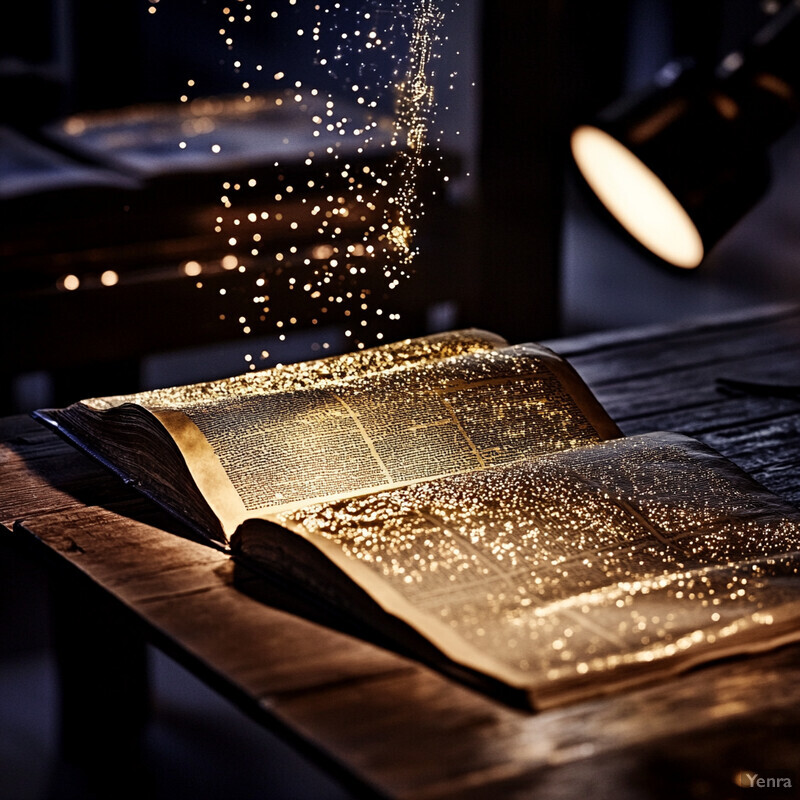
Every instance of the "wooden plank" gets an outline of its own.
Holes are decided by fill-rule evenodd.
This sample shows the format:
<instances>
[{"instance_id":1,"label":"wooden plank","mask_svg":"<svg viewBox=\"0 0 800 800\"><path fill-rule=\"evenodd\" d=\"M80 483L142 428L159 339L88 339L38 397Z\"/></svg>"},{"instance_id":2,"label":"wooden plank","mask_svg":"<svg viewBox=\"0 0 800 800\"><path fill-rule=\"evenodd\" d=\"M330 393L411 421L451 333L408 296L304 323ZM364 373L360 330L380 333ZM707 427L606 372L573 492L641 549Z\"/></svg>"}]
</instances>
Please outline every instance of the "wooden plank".
<instances>
[{"instance_id":1,"label":"wooden plank","mask_svg":"<svg viewBox=\"0 0 800 800\"><path fill-rule=\"evenodd\" d=\"M758 380L769 366L800 384L800 313L783 311L774 318L757 317L750 325L738 318L710 331L704 327L673 330L669 338L642 341L626 333L615 345L607 335L602 347L580 350L577 343L557 350L566 355L609 411L620 423L658 412L702 409L705 405L718 403L723 391L717 379L732 378Z\"/></svg>"},{"instance_id":2,"label":"wooden plank","mask_svg":"<svg viewBox=\"0 0 800 800\"><path fill-rule=\"evenodd\" d=\"M294 616L303 603L273 586L267 590L273 608L268 610L264 603L253 597L255 590L246 584L263 580L215 547L173 534L166 534L162 529L103 508L91 507L39 516L32 522L21 521L17 529L35 528L36 535L46 541L48 549L62 557L127 606L144 611L150 623L167 631L190 651L201 650L208 640L221 655L218 666L226 675L253 675L268 682L273 691L294 692L329 682L336 683L353 668L359 674L371 675L397 669L396 662L375 660L373 649L352 647L342 649L326 640L327 629ZM252 638L239 636L238 627L250 630ZM271 652L276 642L281 642L281 654ZM257 695L262 688L257 682L249 687ZM273 656L266 664L264 649Z\"/></svg>"},{"instance_id":3,"label":"wooden plank","mask_svg":"<svg viewBox=\"0 0 800 800\"><path fill-rule=\"evenodd\" d=\"M0 472L2 479L0 494L0 523L10 527L22 510L29 516L64 509L115 502L136 502L141 509L150 509L150 505L120 480L28 417L20 415L0 419Z\"/></svg>"},{"instance_id":4,"label":"wooden plank","mask_svg":"<svg viewBox=\"0 0 800 800\"><path fill-rule=\"evenodd\" d=\"M730 367L713 361L707 364L693 365L655 375L632 377L623 382L601 385L589 383L597 397L609 413L621 424L658 413L683 414L688 423L706 407L713 406L722 411L729 409L719 417L719 425L733 425L738 420L772 416L783 413L790 413L797 405L797 400L782 398L778 392L774 395L739 392L737 397L720 383L720 379L732 375ZM782 353L760 362L777 366L782 362ZM738 373L745 379L746 368L742 367Z\"/></svg>"},{"instance_id":5,"label":"wooden plank","mask_svg":"<svg viewBox=\"0 0 800 800\"><path fill-rule=\"evenodd\" d=\"M716 335L723 331L730 337L746 335L749 330L758 330L763 326L770 327L788 319L793 327L800 318L800 306L796 303L769 304L667 323L661 323L618 329L610 329L568 337L561 337L545 343L549 344L571 360L608 353L612 355L616 351L644 343L663 347L665 342L672 343L687 337L692 338L706 334Z\"/></svg>"},{"instance_id":6,"label":"wooden plank","mask_svg":"<svg viewBox=\"0 0 800 800\"><path fill-rule=\"evenodd\" d=\"M466 697L454 685L439 687L424 684L417 675L407 677L402 685L364 688L352 685L326 695L306 695L276 706L276 713L291 714L294 724L312 726L318 735L322 727L341 753L349 753L360 768L388 770L396 796L420 798L467 797L540 797L539 788L551 771L566 767L569 774L589 759L595 766L616 757L621 786L625 785L624 774L638 756L659 753L668 764L685 742L704 732L705 747L694 754L694 768L710 759L728 779L741 764L736 753L725 752L725 738L715 739L714 734L724 728L752 726L754 731L764 731L770 718L779 713L788 727L798 721L796 678L800 676L800 649L789 648L779 653L707 668L657 686L533 715L486 706L479 697ZM581 786L565 781L559 785L558 797L583 797ZM635 797L659 797L658 786L640 786ZM348 708L359 707L360 715L345 727L340 723ZM764 741L752 751L753 764L761 761L769 743ZM375 733L376 720L385 724L385 734ZM690 796L688 782L683 793L674 796ZM403 697L412 711L403 712Z\"/></svg>"}]
</instances>

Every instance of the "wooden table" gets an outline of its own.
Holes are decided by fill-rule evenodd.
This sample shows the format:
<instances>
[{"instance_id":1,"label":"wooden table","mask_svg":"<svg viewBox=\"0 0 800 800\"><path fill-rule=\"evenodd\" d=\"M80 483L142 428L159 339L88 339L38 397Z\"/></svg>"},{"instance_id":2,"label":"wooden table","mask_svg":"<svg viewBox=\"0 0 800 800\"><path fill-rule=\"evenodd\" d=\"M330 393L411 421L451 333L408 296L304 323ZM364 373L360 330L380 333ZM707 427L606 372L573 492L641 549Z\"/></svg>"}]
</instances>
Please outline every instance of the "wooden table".
<instances>
[{"instance_id":1,"label":"wooden table","mask_svg":"<svg viewBox=\"0 0 800 800\"><path fill-rule=\"evenodd\" d=\"M732 781L739 769L790 777L800 786L800 646L786 647L764 655L720 662L663 683L538 714L527 713L477 693L397 653L355 637L314 605L299 600L194 538L146 500L26 417L0 420L0 520L5 522L4 544L26 548L49 563L62 593L59 604L65 742L78 755L113 739L116 752L146 723L143 642L153 642L266 726L279 732L359 794L407 798L630 797L731 797L741 790ZM800 309L773 306L695 325L602 333L549 343L572 362L627 434L664 428L694 435L726 454L777 493L800 503L800 396L797 385L759 386L766 367L775 369L780 383L791 369L800 384ZM720 378L754 382L752 386L720 382Z\"/></svg>"}]
</instances>

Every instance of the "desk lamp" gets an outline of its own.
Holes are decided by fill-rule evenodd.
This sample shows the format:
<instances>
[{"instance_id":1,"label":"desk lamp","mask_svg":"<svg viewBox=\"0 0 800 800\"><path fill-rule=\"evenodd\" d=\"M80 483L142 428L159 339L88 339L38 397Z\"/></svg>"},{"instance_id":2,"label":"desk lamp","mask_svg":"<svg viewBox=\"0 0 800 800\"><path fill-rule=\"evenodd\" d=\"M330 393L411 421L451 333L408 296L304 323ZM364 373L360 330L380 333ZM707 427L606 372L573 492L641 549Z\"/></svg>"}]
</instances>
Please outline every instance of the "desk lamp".
<instances>
[{"instance_id":1,"label":"desk lamp","mask_svg":"<svg viewBox=\"0 0 800 800\"><path fill-rule=\"evenodd\" d=\"M768 147L793 126L800 112L800 0L793 0L762 27L745 49L728 54L715 69L701 70L692 62L678 61L665 65L648 88L630 97L624 97L599 113L591 123L578 126L571 135L572 155L586 182L624 229L663 262L686 270L697 267L711 248L764 194L769 182Z\"/></svg>"}]
</instances>

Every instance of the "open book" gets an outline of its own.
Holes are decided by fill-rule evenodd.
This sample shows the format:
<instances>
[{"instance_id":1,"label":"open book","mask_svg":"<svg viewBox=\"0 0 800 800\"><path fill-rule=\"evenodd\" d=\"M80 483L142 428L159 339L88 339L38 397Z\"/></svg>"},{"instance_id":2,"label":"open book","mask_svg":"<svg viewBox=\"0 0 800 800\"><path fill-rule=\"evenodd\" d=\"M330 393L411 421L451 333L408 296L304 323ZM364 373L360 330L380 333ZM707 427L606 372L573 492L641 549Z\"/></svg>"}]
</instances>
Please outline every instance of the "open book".
<instances>
[{"instance_id":1,"label":"open book","mask_svg":"<svg viewBox=\"0 0 800 800\"><path fill-rule=\"evenodd\" d=\"M765 649L800 637L800 611L795 574L800 564L800 513L721 456L694 439L667 432L624 437L571 366L549 349L535 345L510 346L492 333L470 330L445 333L321 360L273 368L220 381L79 402L61 410L39 410L33 415L117 472L143 492L235 556L261 566L380 632L406 629L441 658L440 668L498 684L543 707L641 682L723 656Z\"/></svg>"}]
</instances>

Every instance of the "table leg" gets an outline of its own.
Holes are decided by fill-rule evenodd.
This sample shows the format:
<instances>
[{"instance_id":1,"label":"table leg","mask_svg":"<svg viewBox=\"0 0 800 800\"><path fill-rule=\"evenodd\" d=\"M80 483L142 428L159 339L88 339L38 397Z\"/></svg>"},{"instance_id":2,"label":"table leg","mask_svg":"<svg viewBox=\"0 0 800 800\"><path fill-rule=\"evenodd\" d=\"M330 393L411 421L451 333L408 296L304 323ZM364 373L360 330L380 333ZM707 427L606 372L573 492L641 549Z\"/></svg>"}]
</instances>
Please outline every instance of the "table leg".
<instances>
[{"instance_id":1,"label":"table leg","mask_svg":"<svg viewBox=\"0 0 800 800\"><path fill-rule=\"evenodd\" d=\"M54 639L61 694L60 741L62 755L71 762L97 770L117 769L123 764L131 765L141 759L144 729L149 716L150 704L145 640L132 618L99 588L88 584L77 575L54 574L52 588Z\"/></svg>"}]
</instances>

